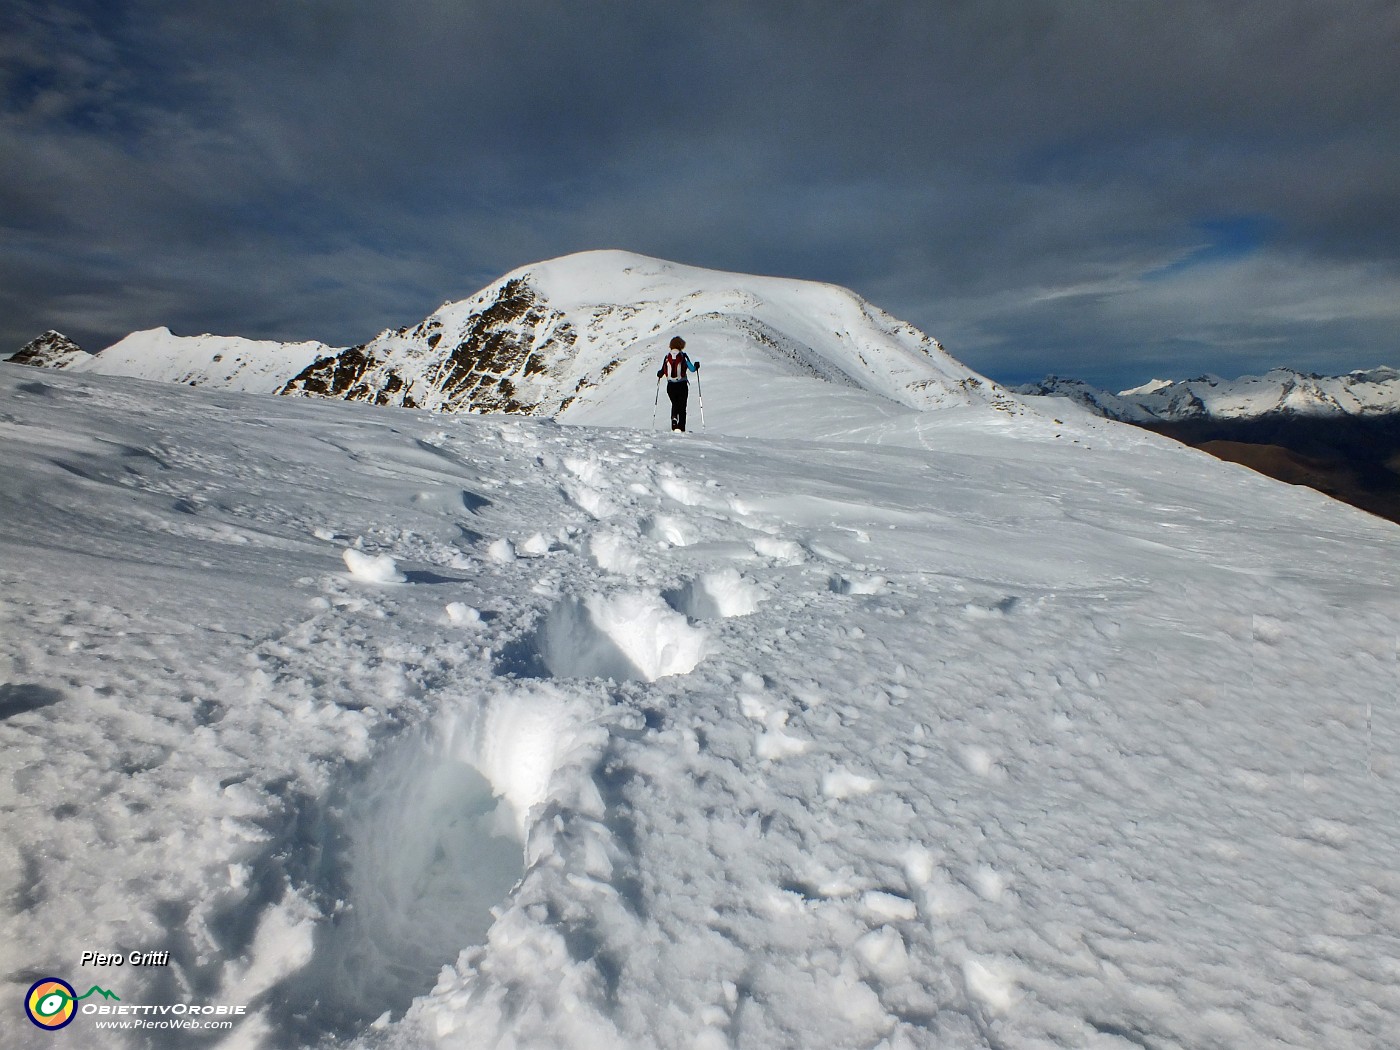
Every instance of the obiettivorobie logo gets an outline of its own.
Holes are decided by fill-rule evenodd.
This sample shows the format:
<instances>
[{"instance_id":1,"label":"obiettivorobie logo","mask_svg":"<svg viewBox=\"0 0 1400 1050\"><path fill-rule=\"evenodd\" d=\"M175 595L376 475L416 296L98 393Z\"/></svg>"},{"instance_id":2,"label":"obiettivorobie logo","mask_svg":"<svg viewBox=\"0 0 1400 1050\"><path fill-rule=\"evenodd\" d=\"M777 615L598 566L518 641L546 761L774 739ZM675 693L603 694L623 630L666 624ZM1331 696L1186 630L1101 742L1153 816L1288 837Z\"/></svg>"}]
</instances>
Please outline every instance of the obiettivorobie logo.
<instances>
[{"instance_id":1,"label":"obiettivorobie logo","mask_svg":"<svg viewBox=\"0 0 1400 1050\"><path fill-rule=\"evenodd\" d=\"M91 1017L97 1029L130 1030L152 1029L213 1031L228 1030L248 1014L246 1005L180 1002L157 1004L123 1002L115 992L95 984L80 996L72 984L58 977L46 977L34 982L24 997L25 1014L35 1026L46 1031L57 1031L67 1026L80 1014ZM119 965L124 959L114 956L103 956L100 965ZM162 958L165 953L154 953L146 957L133 952L131 965L137 965L136 958Z\"/></svg>"},{"instance_id":2,"label":"obiettivorobie logo","mask_svg":"<svg viewBox=\"0 0 1400 1050\"><path fill-rule=\"evenodd\" d=\"M25 1012L32 1023L44 1030L55 1031L69 1025L77 1013L77 1003L97 993L104 999L120 1001L120 997L113 992L95 985L80 996L69 983L59 978L48 977L35 982L28 991L25 1000Z\"/></svg>"}]
</instances>

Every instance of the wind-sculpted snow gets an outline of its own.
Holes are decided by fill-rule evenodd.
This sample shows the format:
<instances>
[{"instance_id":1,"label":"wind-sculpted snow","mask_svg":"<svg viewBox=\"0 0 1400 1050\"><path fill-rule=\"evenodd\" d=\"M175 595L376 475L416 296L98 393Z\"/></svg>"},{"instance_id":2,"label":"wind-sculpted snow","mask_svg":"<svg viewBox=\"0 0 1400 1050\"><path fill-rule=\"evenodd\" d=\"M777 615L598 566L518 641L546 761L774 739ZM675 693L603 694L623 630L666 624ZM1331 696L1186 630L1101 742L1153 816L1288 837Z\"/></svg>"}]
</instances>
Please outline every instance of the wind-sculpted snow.
<instances>
[{"instance_id":1,"label":"wind-sculpted snow","mask_svg":"<svg viewBox=\"0 0 1400 1050\"><path fill-rule=\"evenodd\" d=\"M5 597L0 635L0 966L12 1004L42 975L114 988L124 1003L227 1002L249 1007L223 1043L159 1032L99 1032L84 1014L55 1040L88 1047L714 1048L1389 1047L1399 1026L1400 713L1396 712L1400 537L1392 526L1123 426L972 408L882 411L828 383L786 393L826 437L738 436L665 434L234 394L18 368L0 370L0 581ZM92 949L170 951L167 968L80 966Z\"/></svg>"}]
</instances>

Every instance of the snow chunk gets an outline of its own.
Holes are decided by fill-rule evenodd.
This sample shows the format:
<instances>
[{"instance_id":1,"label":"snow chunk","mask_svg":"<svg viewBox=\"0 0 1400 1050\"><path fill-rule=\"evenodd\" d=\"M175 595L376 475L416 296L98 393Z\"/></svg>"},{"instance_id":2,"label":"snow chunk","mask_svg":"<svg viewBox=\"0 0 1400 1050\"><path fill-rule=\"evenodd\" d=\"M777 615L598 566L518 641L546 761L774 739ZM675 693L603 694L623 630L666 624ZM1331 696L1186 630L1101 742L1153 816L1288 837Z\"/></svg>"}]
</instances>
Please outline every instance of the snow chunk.
<instances>
[{"instance_id":1,"label":"snow chunk","mask_svg":"<svg viewBox=\"0 0 1400 1050\"><path fill-rule=\"evenodd\" d=\"M869 793L879 785L876 780L859 775L841 767L824 774L822 781L822 792L826 797L834 799L845 799L853 796Z\"/></svg>"},{"instance_id":2,"label":"snow chunk","mask_svg":"<svg viewBox=\"0 0 1400 1050\"><path fill-rule=\"evenodd\" d=\"M1001 900L1005 894L1008 883L1007 877L990 867L984 865L979 867L972 875L972 883L978 894L987 901L996 902Z\"/></svg>"},{"instance_id":3,"label":"snow chunk","mask_svg":"<svg viewBox=\"0 0 1400 1050\"><path fill-rule=\"evenodd\" d=\"M551 541L540 532L536 532L522 542L518 549L519 553L533 557L539 557L549 554L551 547Z\"/></svg>"},{"instance_id":4,"label":"snow chunk","mask_svg":"<svg viewBox=\"0 0 1400 1050\"><path fill-rule=\"evenodd\" d=\"M1014 1006L1017 999L1015 992L1016 986L1005 967L999 964L986 964L973 959L965 961L962 968L964 980L968 993L994 1014L1004 1014Z\"/></svg>"},{"instance_id":5,"label":"snow chunk","mask_svg":"<svg viewBox=\"0 0 1400 1050\"><path fill-rule=\"evenodd\" d=\"M474 608L462 602L453 602L446 605L445 609L448 620L453 626L471 626L481 622L480 613Z\"/></svg>"},{"instance_id":6,"label":"snow chunk","mask_svg":"<svg viewBox=\"0 0 1400 1050\"><path fill-rule=\"evenodd\" d=\"M990 777L995 769L995 758L992 753L985 748L974 745L966 745L961 750L961 757L963 765L969 772L979 776Z\"/></svg>"},{"instance_id":7,"label":"snow chunk","mask_svg":"<svg viewBox=\"0 0 1400 1050\"><path fill-rule=\"evenodd\" d=\"M910 972L910 961L904 940L896 930L888 926L883 926L858 938L853 947L857 956L871 975L886 983L906 978Z\"/></svg>"},{"instance_id":8,"label":"snow chunk","mask_svg":"<svg viewBox=\"0 0 1400 1050\"><path fill-rule=\"evenodd\" d=\"M884 922L901 921L911 921L917 917L917 907L914 901L902 896L880 891L872 891L863 895L861 902L862 910L869 916Z\"/></svg>"},{"instance_id":9,"label":"snow chunk","mask_svg":"<svg viewBox=\"0 0 1400 1050\"><path fill-rule=\"evenodd\" d=\"M932 881L936 868L934 855L926 848L918 845L912 845L906 853L903 859L904 872L912 885L922 886Z\"/></svg>"},{"instance_id":10,"label":"snow chunk","mask_svg":"<svg viewBox=\"0 0 1400 1050\"><path fill-rule=\"evenodd\" d=\"M341 553L353 579L361 582L378 584L405 583L406 577L398 571L395 560L387 554L372 556L353 548L347 548Z\"/></svg>"},{"instance_id":11,"label":"snow chunk","mask_svg":"<svg viewBox=\"0 0 1400 1050\"><path fill-rule=\"evenodd\" d=\"M780 729L774 728L757 734L755 745L755 756L761 760L768 761L776 761L804 753L809 747L809 741L788 735Z\"/></svg>"}]
</instances>

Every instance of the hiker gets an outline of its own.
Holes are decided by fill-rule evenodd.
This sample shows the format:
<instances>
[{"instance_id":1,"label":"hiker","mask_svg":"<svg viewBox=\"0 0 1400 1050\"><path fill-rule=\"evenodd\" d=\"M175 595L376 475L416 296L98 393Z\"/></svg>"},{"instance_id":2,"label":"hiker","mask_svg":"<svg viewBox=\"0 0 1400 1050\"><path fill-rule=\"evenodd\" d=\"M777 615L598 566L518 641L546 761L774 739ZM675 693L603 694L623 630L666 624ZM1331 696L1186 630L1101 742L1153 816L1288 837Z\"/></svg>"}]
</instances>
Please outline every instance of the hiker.
<instances>
[{"instance_id":1,"label":"hiker","mask_svg":"<svg viewBox=\"0 0 1400 1050\"><path fill-rule=\"evenodd\" d=\"M667 377L667 392L671 405L671 427L673 431L686 431L686 411L689 389L687 371L699 373L699 362L692 362L684 351L685 341L677 335L670 340L670 350L657 373L658 378Z\"/></svg>"}]
</instances>

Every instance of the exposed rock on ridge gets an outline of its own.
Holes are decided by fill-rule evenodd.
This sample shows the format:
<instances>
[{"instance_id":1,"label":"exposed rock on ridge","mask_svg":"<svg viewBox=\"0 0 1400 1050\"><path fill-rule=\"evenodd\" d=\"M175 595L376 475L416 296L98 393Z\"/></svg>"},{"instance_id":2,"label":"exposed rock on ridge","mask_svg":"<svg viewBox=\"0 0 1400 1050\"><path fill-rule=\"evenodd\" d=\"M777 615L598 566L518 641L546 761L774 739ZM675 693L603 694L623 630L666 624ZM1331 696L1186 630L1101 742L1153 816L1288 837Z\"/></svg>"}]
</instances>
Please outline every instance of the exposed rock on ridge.
<instances>
[{"instance_id":1,"label":"exposed rock on ridge","mask_svg":"<svg viewBox=\"0 0 1400 1050\"><path fill-rule=\"evenodd\" d=\"M546 406L527 391L530 378L549 375L561 353L574 345L577 336L564 316L541 303L534 289L521 277L508 280L459 324L453 325L451 304L413 328L387 331L373 341L318 359L278 390L283 394L305 394L385 405L455 411L533 413ZM444 340L456 344L444 351Z\"/></svg>"},{"instance_id":2,"label":"exposed rock on ridge","mask_svg":"<svg viewBox=\"0 0 1400 1050\"><path fill-rule=\"evenodd\" d=\"M89 357L81 347L63 334L53 330L49 330L28 343L7 360L12 363L59 369L67 368L75 361Z\"/></svg>"}]
</instances>

